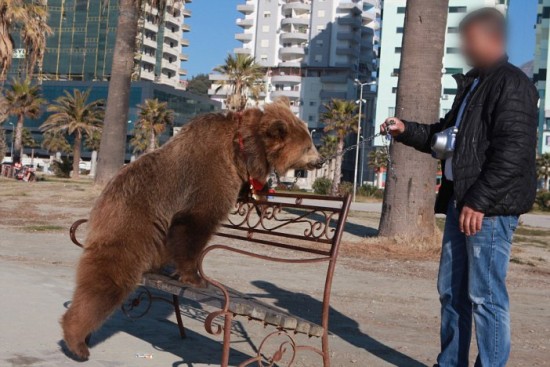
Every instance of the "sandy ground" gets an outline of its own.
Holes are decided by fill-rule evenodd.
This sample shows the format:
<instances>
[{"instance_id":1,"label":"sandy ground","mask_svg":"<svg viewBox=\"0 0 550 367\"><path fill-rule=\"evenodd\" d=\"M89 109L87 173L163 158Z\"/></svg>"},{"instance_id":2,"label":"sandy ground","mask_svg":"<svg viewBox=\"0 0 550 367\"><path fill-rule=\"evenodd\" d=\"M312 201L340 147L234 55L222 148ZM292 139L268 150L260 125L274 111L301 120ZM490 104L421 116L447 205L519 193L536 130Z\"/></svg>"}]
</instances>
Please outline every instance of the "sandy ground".
<instances>
[{"instance_id":1,"label":"sandy ground","mask_svg":"<svg viewBox=\"0 0 550 367\"><path fill-rule=\"evenodd\" d=\"M86 216L98 192L87 182L43 182L27 184L0 179L0 366L105 366L217 366L220 355L220 339L205 332L202 324L207 310L196 304L184 303L182 308L189 338L180 340L170 305L155 303L151 313L134 322L118 311L92 339L91 360L83 364L72 361L61 352L58 320L70 300L73 286L74 268L81 250L70 243L67 231L73 220ZM409 367L432 366L439 348L438 341L439 306L435 286L437 270L437 254L431 249L408 250L402 246L388 246L363 238L376 233L378 213L352 212L346 231L341 259L334 280L331 322L332 366L398 366ZM512 311L513 348L510 366L550 366L550 228L523 227L518 230L509 277ZM230 285L298 315L316 321L320 303L324 272L318 265L308 267L267 263L259 260L246 265L239 257L220 255L212 258L206 267L213 275ZM252 355L267 330L253 322L238 318L233 326L232 365L236 365ZM307 353L298 355L296 366L321 366L319 358ZM298 343L315 344L320 341L297 336ZM136 358L136 354L153 353L153 359Z\"/></svg>"}]
</instances>

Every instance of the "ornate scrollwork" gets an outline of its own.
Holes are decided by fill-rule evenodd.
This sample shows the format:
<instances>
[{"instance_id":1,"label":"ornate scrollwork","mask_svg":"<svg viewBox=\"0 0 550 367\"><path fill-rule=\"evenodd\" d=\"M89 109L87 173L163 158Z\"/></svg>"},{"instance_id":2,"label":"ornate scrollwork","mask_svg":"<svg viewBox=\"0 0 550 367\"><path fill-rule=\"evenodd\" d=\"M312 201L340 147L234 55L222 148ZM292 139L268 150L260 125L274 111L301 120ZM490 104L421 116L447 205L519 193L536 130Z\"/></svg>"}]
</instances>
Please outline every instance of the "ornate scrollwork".
<instances>
[{"instance_id":1,"label":"ornate scrollwork","mask_svg":"<svg viewBox=\"0 0 550 367\"><path fill-rule=\"evenodd\" d=\"M142 317L147 314L151 307L153 299L153 297L148 289L144 287L140 287L134 294L134 297L128 299L121 307L124 314L128 317L132 319L138 319Z\"/></svg>"},{"instance_id":2,"label":"ornate scrollwork","mask_svg":"<svg viewBox=\"0 0 550 367\"><path fill-rule=\"evenodd\" d=\"M229 227L244 229L249 229L248 236L252 238L253 230L262 230L276 234L286 227L293 225L299 225L303 226L303 235L305 240L323 240L330 241L334 238L335 230L333 224L337 222L339 213L339 209L323 208L315 209L295 207L285 207L285 203L276 203L264 201L252 202L247 201L243 202L238 202L233 210L228 217ZM298 198L295 205L302 205L302 199Z\"/></svg>"},{"instance_id":3,"label":"ornate scrollwork","mask_svg":"<svg viewBox=\"0 0 550 367\"><path fill-rule=\"evenodd\" d=\"M272 367L281 363L286 356L287 361L285 361L287 367L291 367L294 362L298 348L293 338L287 333L283 331L276 331L266 336L261 343L258 349L256 356L247 360L239 365L239 367L244 367L257 362L258 367ZM283 338L271 356L266 355L265 350L269 341L276 339L277 338Z\"/></svg>"}]
</instances>

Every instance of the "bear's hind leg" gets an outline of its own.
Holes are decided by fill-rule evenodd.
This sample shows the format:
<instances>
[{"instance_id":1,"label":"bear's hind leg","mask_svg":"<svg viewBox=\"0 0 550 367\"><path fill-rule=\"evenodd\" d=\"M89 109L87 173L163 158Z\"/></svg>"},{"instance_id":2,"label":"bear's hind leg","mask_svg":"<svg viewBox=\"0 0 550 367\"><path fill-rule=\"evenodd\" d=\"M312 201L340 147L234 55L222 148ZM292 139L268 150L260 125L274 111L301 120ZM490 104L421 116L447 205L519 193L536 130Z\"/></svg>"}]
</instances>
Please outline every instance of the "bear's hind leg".
<instances>
[{"instance_id":1,"label":"bear's hind leg","mask_svg":"<svg viewBox=\"0 0 550 367\"><path fill-rule=\"evenodd\" d=\"M169 229L166 242L168 250L168 254L172 257L170 260L175 262L180 277L180 281L197 286L205 286L204 282L198 274L198 262L200 254L205 247L216 228L217 222L214 218L206 216L199 216L195 214L188 214L180 212L173 217L171 225Z\"/></svg>"},{"instance_id":2,"label":"bear's hind leg","mask_svg":"<svg viewBox=\"0 0 550 367\"><path fill-rule=\"evenodd\" d=\"M120 263L111 259L110 264L85 254L80 262L77 277L77 284L73 299L69 308L62 318L61 322L65 341L68 348L74 355L83 360L87 360L90 355L86 341L90 334L101 326L117 307L121 305L137 284L135 278L131 274L121 275Z\"/></svg>"}]
</instances>

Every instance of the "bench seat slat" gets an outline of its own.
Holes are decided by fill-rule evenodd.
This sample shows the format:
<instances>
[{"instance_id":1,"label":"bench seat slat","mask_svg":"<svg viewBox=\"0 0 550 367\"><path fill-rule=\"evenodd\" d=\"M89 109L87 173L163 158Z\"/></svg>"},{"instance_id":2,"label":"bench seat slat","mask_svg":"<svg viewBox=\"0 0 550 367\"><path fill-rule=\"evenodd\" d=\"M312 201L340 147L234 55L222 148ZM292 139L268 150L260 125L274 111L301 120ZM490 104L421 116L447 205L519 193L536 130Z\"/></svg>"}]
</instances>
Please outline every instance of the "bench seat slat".
<instances>
[{"instance_id":1,"label":"bench seat slat","mask_svg":"<svg viewBox=\"0 0 550 367\"><path fill-rule=\"evenodd\" d=\"M230 295L230 301L229 310L238 315L261 321L273 326L298 333L305 334L309 336L321 337L324 331L323 327L292 315L283 310L255 299L252 297L237 291L231 288L226 287ZM142 279L142 285L165 292L220 309L223 307L224 297L220 290L212 286L205 288L195 288L158 273L146 273Z\"/></svg>"}]
</instances>

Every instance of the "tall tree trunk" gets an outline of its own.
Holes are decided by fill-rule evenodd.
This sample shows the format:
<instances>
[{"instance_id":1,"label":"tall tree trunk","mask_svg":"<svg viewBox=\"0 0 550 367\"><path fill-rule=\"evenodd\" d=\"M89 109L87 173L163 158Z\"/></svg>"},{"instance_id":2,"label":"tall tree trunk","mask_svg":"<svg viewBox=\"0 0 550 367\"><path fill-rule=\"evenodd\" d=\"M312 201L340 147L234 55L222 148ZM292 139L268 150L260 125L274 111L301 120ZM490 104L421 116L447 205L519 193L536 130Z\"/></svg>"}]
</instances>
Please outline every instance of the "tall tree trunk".
<instances>
[{"instance_id":1,"label":"tall tree trunk","mask_svg":"<svg viewBox=\"0 0 550 367\"><path fill-rule=\"evenodd\" d=\"M438 122L440 111L441 82L448 6L448 0L408 0L406 9L396 110L398 118L426 123ZM413 240L417 240L434 238L435 230L434 202L435 198L436 161L426 154L419 153L401 143L393 143L391 149L392 162L395 170L395 175L388 169L379 233L381 236L392 237L398 236Z\"/></svg>"},{"instance_id":2,"label":"tall tree trunk","mask_svg":"<svg viewBox=\"0 0 550 367\"><path fill-rule=\"evenodd\" d=\"M117 172L124 163L126 144L127 125L129 109L129 102L132 73L134 69L134 60L139 14L138 0L119 0L119 14L116 37L107 102L104 127L101 140L99 156L95 180L96 184L106 184Z\"/></svg>"},{"instance_id":3,"label":"tall tree trunk","mask_svg":"<svg viewBox=\"0 0 550 367\"><path fill-rule=\"evenodd\" d=\"M76 134L73 149L73 171L72 178L74 179L78 179L80 174L80 170L81 148L82 138L81 134L77 131Z\"/></svg>"},{"instance_id":4,"label":"tall tree trunk","mask_svg":"<svg viewBox=\"0 0 550 367\"><path fill-rule=\"evenodd\" d=\"M332 182L331 191L331 195L334 196L338 194L342 173L341 174L342 160L343 159L342 154L344 147L344 138L339 138L336 152L334 172L334 177Z\"/></svg>"},{"instance_id":5,"label":"tall tree trunk","mask_svg":"<svg viewBox=\"0 0 550 367\"><path fill-rule=\"evenodd\" d=\"M24 122L24 115L22 114L18 116L18 120L15 129L15 138L13 151L15 152L14 154L19 156L19 160L23 159L22 158L23 153L22 152L23 148L22 143L22 138ZM15 161L13 161L13 156L12 159L13 163L15 163Z\"/></svg>"},{"instance_id":6,"label":"tall tree trunk","mask_svg":"<svg viewBox=\"0 0 550 367\"><path fill-rule=\"evenodd\" d=\"M155 134L154 129L151 129L148 145L147 152L152 152L155 150L156 144L156 138Z\"/></svg>"}]
</instances>

